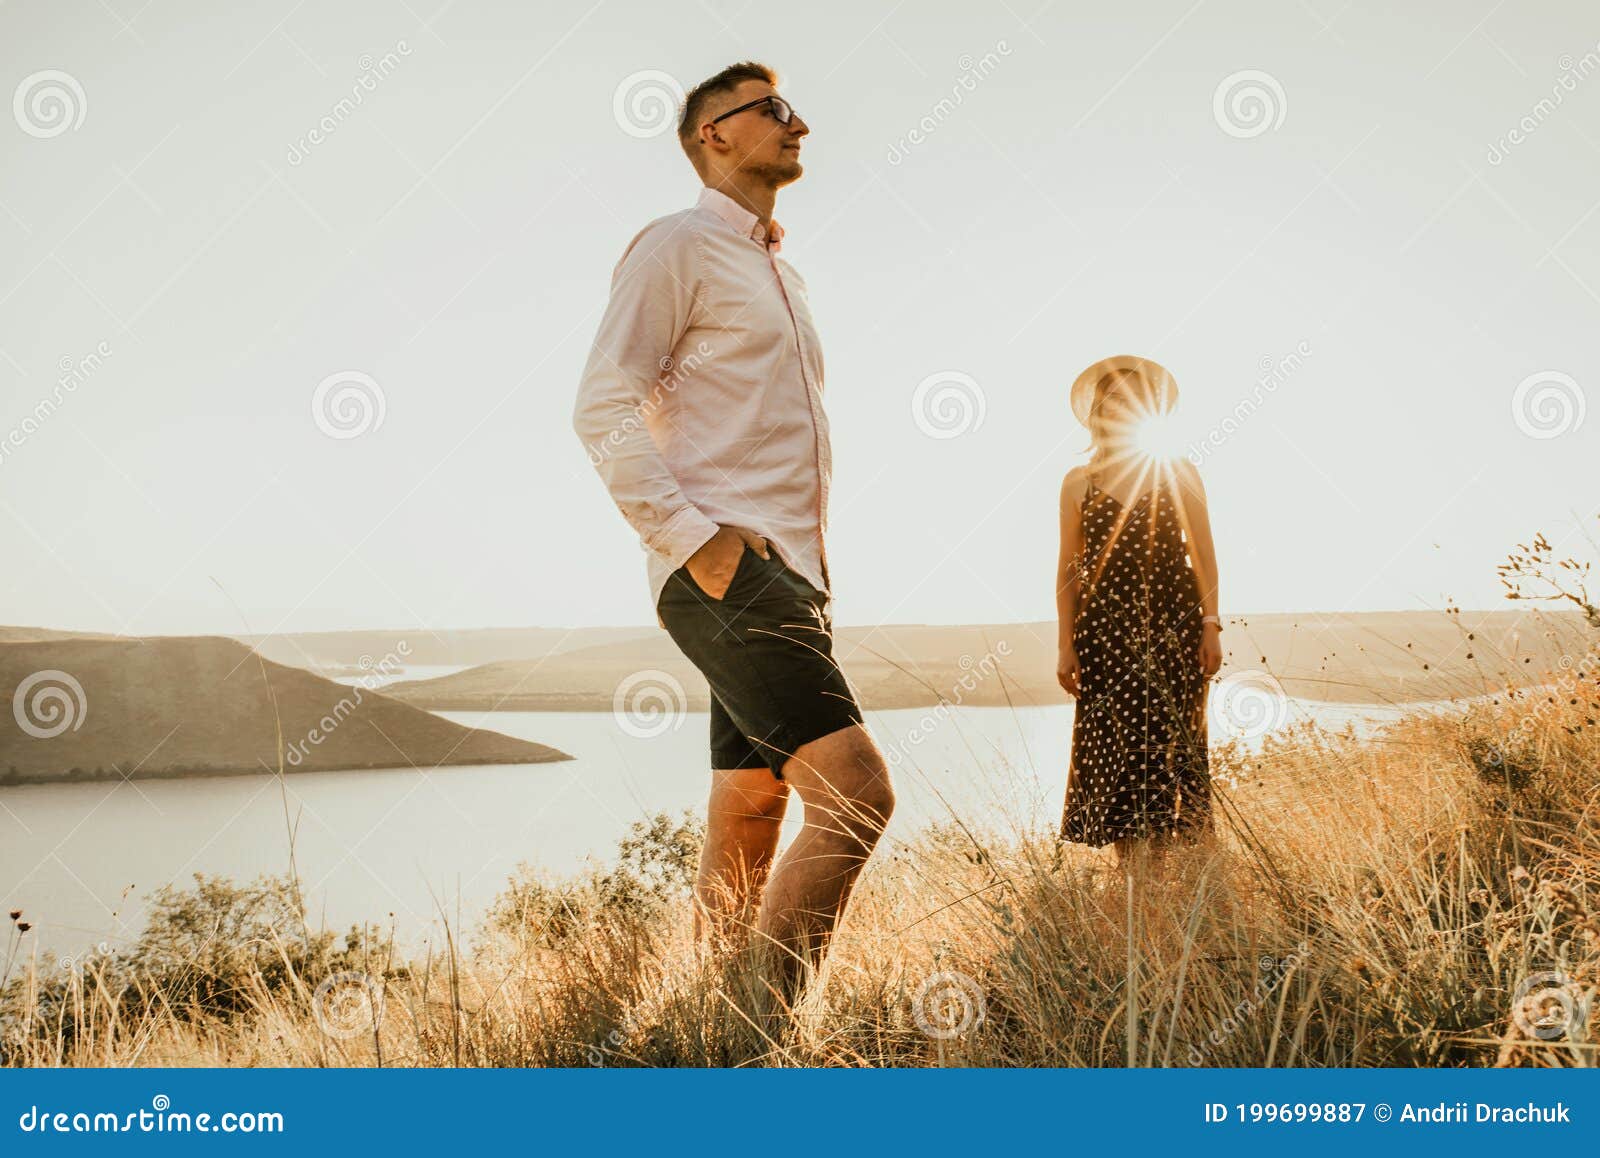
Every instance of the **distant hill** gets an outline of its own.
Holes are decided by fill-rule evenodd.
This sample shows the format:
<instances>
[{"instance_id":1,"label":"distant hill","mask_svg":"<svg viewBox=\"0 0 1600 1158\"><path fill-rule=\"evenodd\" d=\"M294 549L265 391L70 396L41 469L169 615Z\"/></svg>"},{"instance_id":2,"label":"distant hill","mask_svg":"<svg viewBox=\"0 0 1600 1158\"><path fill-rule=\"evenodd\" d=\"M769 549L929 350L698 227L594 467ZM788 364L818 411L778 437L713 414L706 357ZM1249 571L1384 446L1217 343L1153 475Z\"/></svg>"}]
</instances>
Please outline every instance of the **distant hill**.
<instances>
[{"instance_id":1,"label":"distant hill","mask_svg":"<svg viewBox=\"0 0 1600 1158\"><path fill-rule=\"evenodd\" d=\"M1227 660L1224 670L1263 669L1275 676L1289 694L1327 701L1398 703L1489 694L1511 685L1548 682L1566 656L1575 664L1600 638L1577 612L1520 611L1309 613L1242 616L1230 621L1223 637Z\"/></svg>"},{"instance_id":2,"label":"distant hill","mask_svg":"<svg viewBox=\"0 0 1600 1158\"><path fill-rule=\"evenodd\" d=\"M287 665L331 672L358 672L388 657L397 657L404 666L469 666L509 659L532 659L592 645L645 637L656 629L640 627L432 629L415 627L389 630L332 631L231 637L257 649L265 657Z\"/></svg>"},{"instance_id":3,"label":"distant hill","mask_svg":"<svg viewBox=\"0 0 1600 1158\"><path fill-rule=\"evenodd\" d=\"M38 627L12 626L0 625L0 644L18 642L34 642L70 639L117 639L126 637L101 633L66 631Z\"/></svg>"},{"instance_id":4,"label":"distant hill","mask_svg":"<svg viewBox=\"0 0 1600 1158\"><path fill-rule=\"evenodd\" d=\"M556 749L489 731L464 727L373 691L344 685L258 657L242 644L224 637L67 638L0 644L0 705L9 714L0 717L0 784L277 771L281 744L284 771L547 762L571 758Z\"/></svg>"},{"instance_id":5,"label":"distant hill","mask_svg":"<svg viewBox=\"0 0 1600 1158\"><path fill-rule=\"evenodd\" d=\"M1291 695L1330 701L1391 703L1490 693L1509 682L1526 683L1555 668L1563 655L1581 656L1593 637L1577 614L1512 611L1269 614L1229 617L1223 634L1224 674L1265 670ZM1058 704L1066 701L1055 681L1056 625L1046 622L970 626L905 625L839 629L835 652L869 708L926 707L945 700L979 706ZM434 710L611 710L616 689L629 675L646 670L664 671L683 685L687 708L701 711L709 704L705 683L661 630L630 639L588 646L539 658L499 661L435 679L396 682L384 690L398 699Z\"/></svg>"},{"instance_id":6,"label":"distant hill","mask_svg":"<svg viewBox=\"0 0 1600 1158\"><path fill-rule=\"evenodd\" d=\"M1050 648L1052 672L1054 628L1035 638L1042 624L1010 624L987 627L939 627L845 628L839 632L839 652L869 707L886 707L937 703L941 695L951 699L963 677L973 686L960 692L965 703L988 704L1023 703L1056 703L1061 699L1053 683L1043 697L1011 678L1012 665ZM625 677L644 670L665 671L682 685L688 710L706 710L710 701L705 682L663 631L655 630L634 639L586 647L538 659L500 661L439 678L396 682L384 690L397 698L434 710L501 710L566 711L611 710L616 689Z\"/></svg>"}]
</instances>

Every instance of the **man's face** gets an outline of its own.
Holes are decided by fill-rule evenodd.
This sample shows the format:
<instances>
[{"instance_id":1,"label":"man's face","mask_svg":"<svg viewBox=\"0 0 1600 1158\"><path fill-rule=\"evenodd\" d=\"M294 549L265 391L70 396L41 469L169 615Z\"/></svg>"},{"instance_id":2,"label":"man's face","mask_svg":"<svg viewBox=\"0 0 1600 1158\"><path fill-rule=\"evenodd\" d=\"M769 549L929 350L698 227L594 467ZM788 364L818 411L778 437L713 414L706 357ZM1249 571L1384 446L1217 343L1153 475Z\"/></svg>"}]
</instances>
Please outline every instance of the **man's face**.
<instances>
[{"instance_id":1,"label":"man's face","mask_svg":"<svg viewBox=\"0 0 1600 1158\"><path fill-rule=\"evenodd\" d=\"M735 114L712 127L727 149L720 154L724 166L758 177L777 187L796 181L803 173L800 157L801 140L809 133L809 128L797 113L787 125L780 124L767 103ZM706 112L705 121L768 95L778 95L773 87L762 80L742 81L734 91L720 96Z\"/></svg>"}]
</instances>

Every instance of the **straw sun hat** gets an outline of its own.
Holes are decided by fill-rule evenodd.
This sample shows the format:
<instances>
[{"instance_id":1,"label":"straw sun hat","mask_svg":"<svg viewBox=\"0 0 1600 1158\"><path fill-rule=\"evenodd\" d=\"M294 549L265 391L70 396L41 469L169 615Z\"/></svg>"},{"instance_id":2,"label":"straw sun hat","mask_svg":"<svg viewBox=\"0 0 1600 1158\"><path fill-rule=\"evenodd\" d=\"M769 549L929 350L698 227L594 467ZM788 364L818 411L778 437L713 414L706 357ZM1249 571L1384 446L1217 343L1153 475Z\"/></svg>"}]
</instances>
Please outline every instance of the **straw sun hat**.
<instances>
[{"instance_id":1,"label":"straw sun hat","mask_svg":"<svg viewBox=\"0 0 1600 1158\"><path fill-rule=\"evenodd\" d=\"M1118 355L1100 360L1083 370L1071 386L1069 398L1073 414L1082 425L1088 426L1091 412L1097 400L1096 391L1101 382L1116 371L1131 371L1142 378L1152 388L1158 412L1170 411L1177 401L1177 387L1174 379L1166 368L1154 360L1130 355Z\"/></svg>"}]
</instances>

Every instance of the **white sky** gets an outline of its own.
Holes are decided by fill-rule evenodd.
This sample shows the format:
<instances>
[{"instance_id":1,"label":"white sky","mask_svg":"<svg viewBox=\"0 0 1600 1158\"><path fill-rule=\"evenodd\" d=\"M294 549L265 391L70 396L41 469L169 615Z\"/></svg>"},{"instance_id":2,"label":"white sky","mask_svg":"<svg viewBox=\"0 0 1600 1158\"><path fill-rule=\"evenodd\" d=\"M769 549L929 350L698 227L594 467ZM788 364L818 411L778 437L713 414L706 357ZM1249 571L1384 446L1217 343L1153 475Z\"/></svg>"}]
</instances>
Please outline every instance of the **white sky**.
<instances>
[{"instance_id":1,"label":"white sky","mask_svg":"<svg viewBox=\"0 0 1600 1158\"><path fill-rule=\"evenodd\" d=\"M629 75L659 69L686 85L746 55L769 61L812 128L805 178L779 198L787 255L807 279L826 352L836 468L829 549L841 623L1004 621L1052 616L1056 487L1085 447L1064 400L1079 368L1110 352L1148 353L1173 370L1194 428L1210 428L1251 392L1262 361L1312 353L1205 462L1228 612L1497 605L1496 562L1538 528L1579 551L1594 534L1596 471L1600 402L1600 14L1591 3L1140 3L710 3L237 5L36 0L0 8L0 89L10 95L44 69L67 72L83 90L81 125L50 137L24 132L28 105L0 123L0 443L14 439L67 362L111 351L56 412L0 449L0 622L161 633L650 622L642 556L568 427L572 395L620 248L646 220L689 204L697 187L670 134L636 138L617 124L613 95ZM371 375L386 401L382 425L354 439L330 439L311 417L318 382L345 369ZM983 423L954 438L929 438L911 413L918 382L943 370L969 375L983 399ZM1256 136L1228 135L1213 109L1219 83L1245 69L1269 73L1282 90L1282 122ZM1537 439L1512 414L1518 383L1547 370L1570 376L1565 434ZM288 152L353 89L365 55L399 62L298 164ZM897 163L889 154L925 116L934 128ZM964 91L957 78L988 53L994 66Z\"/></svg>"}]
</instances>

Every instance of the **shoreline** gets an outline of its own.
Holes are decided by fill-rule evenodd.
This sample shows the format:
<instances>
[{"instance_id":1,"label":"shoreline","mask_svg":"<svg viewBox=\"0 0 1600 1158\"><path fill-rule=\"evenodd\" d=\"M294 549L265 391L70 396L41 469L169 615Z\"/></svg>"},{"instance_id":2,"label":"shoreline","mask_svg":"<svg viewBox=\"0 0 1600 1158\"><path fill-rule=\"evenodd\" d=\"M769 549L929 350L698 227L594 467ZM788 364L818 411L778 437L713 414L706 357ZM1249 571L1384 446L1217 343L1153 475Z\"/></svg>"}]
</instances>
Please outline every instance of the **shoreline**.
<instances>
[{"instance_id":1,"label":"shoreline","mask_svg":"<svg viewBox=\"0 0 1600 1158\"><path fill-rule=\"evenodd\" d=\"M456 694L429 696L414 694L394 697L414 706L432 712L609 713L616 709L609 698L596 694L528 693L499 697L489 694ZM1346 707L1357 705L1398 708L1414 705L1476 700L1504 693L1504 688L1440 695L1436 690L1420 689L1415 693L1377 697L1357 689L1345 696L1327 694L1330 689L1319 689L1323 694L1303 694L1290 690L1290 685L1320 681L1291 678L1279 682L1289 700ZM958 702L949 698L909 697L886 701L864 694L861 705L865 711L912 710L942 706L976 708L1030 708L1071 706L1073 701L1067 697L1043 703L1037 695L1014 691L1011 701L991 696ZM684 712L707 713L710 705L704 694L689 694Z\"/></svg>"},{"instance_id":2,"label":"shoreline","mask_svg":"<svg viewBox=\"0 0 1600 1158\"><path fill-rule=\"evenodd\" d=\"M322 766L287 766L278 771L260 764L253 766L232 765L158 769L126 776L113 769L73 775L0 774L0 788L112 783L121 780L192 780L347 772L390 771L437 771L490 766L533 765L568 762L579 757L553 749L557 754L546 759L512 760L485 757L460 759L422 769L382 761ZM1286 693L1286 700L1299 705L1344 708L1367 707L1404 713L1408 709L1423 711L1469 706L1505 693L1505 688L1490 692L1464 693L1453 696L1420 696L1413 699L1327 698ZM413 705L430 712L486 713L495 711L526 712L533 714L578 714L601 715L616 710L597 696L583 695L580 704L564 704L558 707L528 708L503 705L499 707ZM1007 711L1074 706L1070 698L1054 703L1014 702L955 703L943 701L947 708ZM914 703L867 703L863 709L869 712L938 709L941 701L925 700ZM707 714L708 706L688 706L682 709L686 714ZM1538 691L1541 687L1529 687L1523 691ZM536 698L547 700L558 697L542 696Z\"/></svg>"},{"instance_id":3,"label":"shoreline","mask_svg":"<svg viewBox=\"0 0 1600 1158\"><path fill-rule=\"evenodd\" d=\"M250 766L232 765L158 769L125 776L116 770L98 770L93 773L50 775L28 774L8 775L0 774L0 789L16 787L97 784L121 781L222 779L255 775L272 777L319 773L386 771L414 771L435 772L456 768L522 765L531 766L572 761L577 757L563 752L550 758L522 760L498 758L468 758L422 768L378 761L324 766L285 766L281 771L261 765Z\"/></svg>"}]
</instances>

